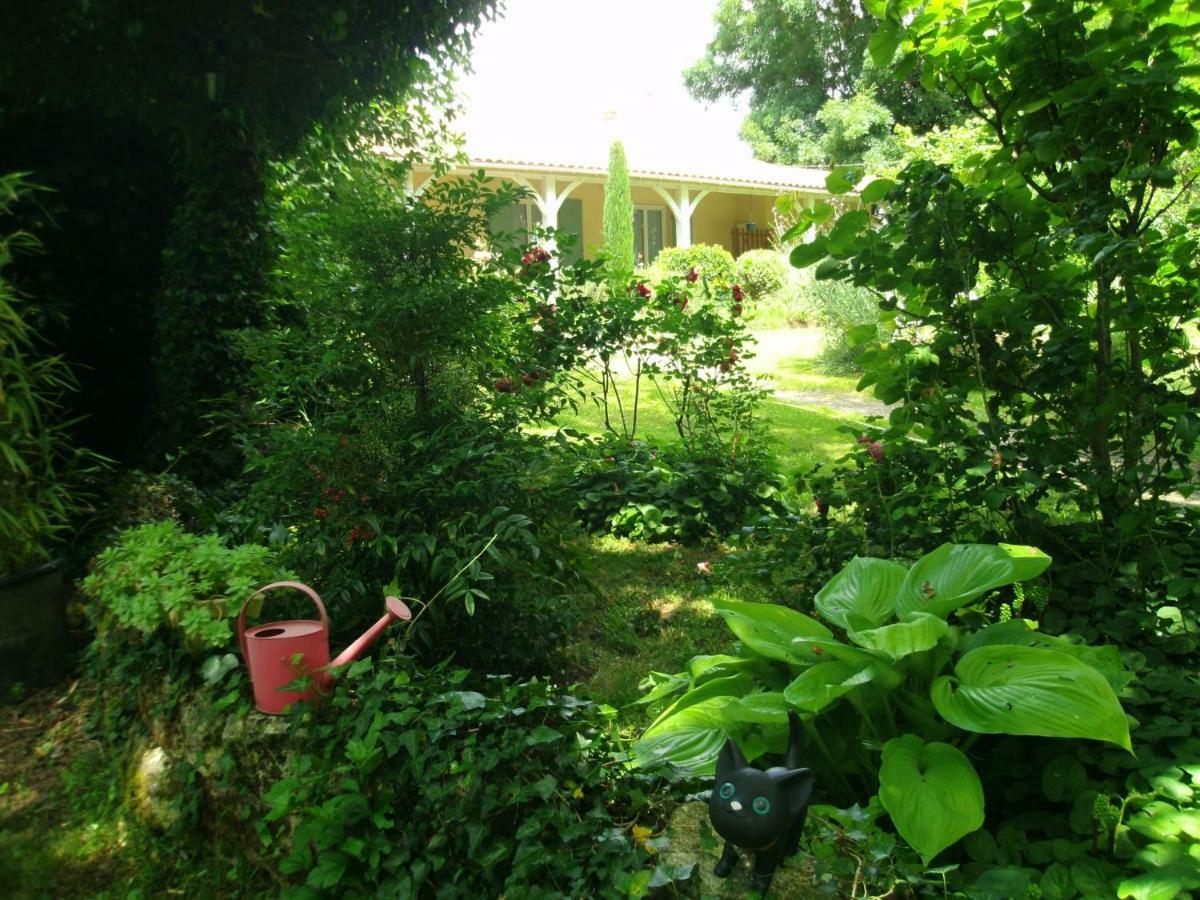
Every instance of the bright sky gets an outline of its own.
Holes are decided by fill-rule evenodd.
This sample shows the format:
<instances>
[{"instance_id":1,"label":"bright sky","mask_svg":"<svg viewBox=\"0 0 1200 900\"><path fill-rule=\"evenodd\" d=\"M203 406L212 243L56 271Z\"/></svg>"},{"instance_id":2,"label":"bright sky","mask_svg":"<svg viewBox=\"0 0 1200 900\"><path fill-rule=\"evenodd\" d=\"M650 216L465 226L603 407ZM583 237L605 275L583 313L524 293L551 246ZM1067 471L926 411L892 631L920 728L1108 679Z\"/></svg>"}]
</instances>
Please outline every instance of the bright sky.
<instances>
[{"instance_id":1,"label":"bright sky","mask_svg":"<svg viewBox=\"0 0 1200 900\"><path fill-rule=\"evenodd\" d=\"M725 101L708 107L691 99L682 83L682 71L701 57L716 28L711 18L719 0L508 0L504 18L482 26L473 55L474 72L459 83L468 106L464 123L469 152L475 155L530 159L554 156L565 162L606 164L608 143L616 136L624 139L631 167L652 167L683 154L702 162L751 158L750 149L736 137L745 110ZM617 122L604 124L604 113L615 109Z\"/></svg>"}]
</instances>

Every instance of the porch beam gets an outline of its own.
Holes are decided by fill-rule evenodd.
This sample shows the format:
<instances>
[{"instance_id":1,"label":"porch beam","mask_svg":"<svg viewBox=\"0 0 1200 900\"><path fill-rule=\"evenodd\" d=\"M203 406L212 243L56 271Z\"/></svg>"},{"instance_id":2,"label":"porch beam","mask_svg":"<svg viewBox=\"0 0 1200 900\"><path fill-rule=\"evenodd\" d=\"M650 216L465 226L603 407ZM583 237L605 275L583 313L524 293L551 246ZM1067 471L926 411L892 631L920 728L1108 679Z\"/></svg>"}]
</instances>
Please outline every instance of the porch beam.
<instances>
[{"instance_id":1,"label":"porch beam","mask_svg":"<svg viewBox=\"0 0 1200 900\"><path fill-rule=\"evenodd\" d=\"M674 217L675 225L676 246L683 247L691 247L692 239L692 216L702 200L710 193L712 189L702 189L693 197L691 193L691 188L685 185L678 188L679 193L677 198L672 196L663 186L653 185L654 190L666 202Z\"/></svg>"}]
</instances>

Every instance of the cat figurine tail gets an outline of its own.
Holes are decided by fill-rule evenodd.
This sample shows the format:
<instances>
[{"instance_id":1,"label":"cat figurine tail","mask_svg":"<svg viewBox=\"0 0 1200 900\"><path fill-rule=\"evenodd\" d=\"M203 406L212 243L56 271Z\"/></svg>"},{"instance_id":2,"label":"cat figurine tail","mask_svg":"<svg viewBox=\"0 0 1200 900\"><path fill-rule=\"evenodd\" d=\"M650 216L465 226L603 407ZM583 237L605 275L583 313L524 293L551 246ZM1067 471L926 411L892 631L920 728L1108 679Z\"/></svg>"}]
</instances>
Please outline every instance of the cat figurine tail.
<instances>
[{"instance_id":1,"label":"cat figurine tail","mask_svg":"<svg viewBox=\"0 0 1200 900\"><path fill-rule=\"evenodd\" d=\"M796 853L805 822L814 782L812 770L802 767L803 730L799 717L789 710L789 743L784 766L760 770L751 766L733 740L728 738L718 756L716 768L716 781L709 803L709 813L714 829L725 841L723 853L714 870L717 877L727 877L739 859L740 851L752 851L755 857L752 887L757 893L766 894L778 865Z\"/></svg>"}]
</instances>

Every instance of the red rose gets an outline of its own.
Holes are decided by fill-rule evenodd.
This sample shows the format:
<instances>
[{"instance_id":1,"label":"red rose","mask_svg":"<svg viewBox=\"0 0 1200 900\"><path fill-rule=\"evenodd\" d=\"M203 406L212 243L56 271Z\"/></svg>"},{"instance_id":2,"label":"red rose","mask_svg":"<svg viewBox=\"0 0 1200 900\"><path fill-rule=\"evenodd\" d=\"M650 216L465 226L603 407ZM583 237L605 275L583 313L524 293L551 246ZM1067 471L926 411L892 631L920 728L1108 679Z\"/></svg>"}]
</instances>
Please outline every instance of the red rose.
<instances>
[{"instance_id":1,"label":"red rose","mask_svg":"<svg viewBox=\"0 0 1200 900\"><path fill-rule=\"evenodd\" d=\"M734 300L740 303L744 298L744 294L740 285L734 285L732 288L732 295Z\"/></svg>"},{"instance_id":2,"label":"red rose","mask_svg":"<svg viewBox=\"0 0 1200 900\"><path fill-rule=\"evenodd\" d=\"M494 384L495 390L502 393L509 393L513 392L513 380L507 377L496 380Z\"/></svg>"},{"instance_id":3,"label":"red rose","mask_svg":"<svg viewBox=\"0 0 1200 900\"><path fill-rule=\"evenodd\" d=\"M696 283L699 277L698 271L693 267L688 271L686 278L689 283Z\"/></svg>"},{"instance_id":4,"label":"red rose","mask_svg":"<svg viewBox=\"0 0 1200 900\"><path fill-rule=\"evenodd\" d=\"M644 299L648 298L652 295L652 291L644 282L639 282L636 286L637 293Z\"/></svg>"},{"instance_id":5,"label":"red rose","mask_svg":"<svg viewBox=\"0 0 1200 900\"><path fill-rule=\"evenodd\" d=\"M328 510L322 507L318 507L314 509L314 516L318 519L323 519L327 518L328 514Z\"/></svg>"}]
</instances>

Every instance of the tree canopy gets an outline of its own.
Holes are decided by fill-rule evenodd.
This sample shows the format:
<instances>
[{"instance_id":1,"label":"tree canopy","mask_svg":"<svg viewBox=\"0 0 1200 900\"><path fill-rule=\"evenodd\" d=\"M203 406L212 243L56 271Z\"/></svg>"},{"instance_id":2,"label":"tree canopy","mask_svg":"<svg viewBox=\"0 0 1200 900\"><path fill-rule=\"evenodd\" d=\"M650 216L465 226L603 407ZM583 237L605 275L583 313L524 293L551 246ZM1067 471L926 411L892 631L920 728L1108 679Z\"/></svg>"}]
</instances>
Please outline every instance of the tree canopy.
<instances>
[{"instance_id":1,"label":"tree canopy","mask_svg":"<svg viewBox=\"0 0 1200 900\"><path fill-rule=\"evenodd\" d=\"M956 119L956 106L945 94L923 90L915 73L898 80L872 64L866 51L879 22L855 0L722 0L714 18L718 30L703 59L685 72L685 83L695 98L709 101L749 93L751 109L741 132L760 158L776 162L822 164L860 161L875 141L887 134L894 121L921 131Z\"/></svg>"},{"instance_id":2,"label":"tree canopy","mask_svg":"<svg viewBox=\"0 0 1200 900\"><path fill-rule=\"evenodd\" d=\"M145 435L154 432L156 449L169 449L207 431L203 418L211 400L236 388L240 371L225 334L255 322L273 251L262 208L267 162L293 154L312 130L349 137L441 62L459 58L476 23L495 9L492 0L424 0L400 7L385 0L309 0L285 4L237 2L52 2L4 15L0 36L0 171L30 171L32 180L55 190L39 208L24 210L25 224L40 233L47 253L14 271L17 285L72 323L50 335L72 360L89 368L79 411L93 414L90 437L103 452L123 458L145 451Z\"/></svg>"}]
</instances>

